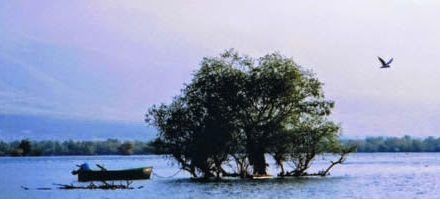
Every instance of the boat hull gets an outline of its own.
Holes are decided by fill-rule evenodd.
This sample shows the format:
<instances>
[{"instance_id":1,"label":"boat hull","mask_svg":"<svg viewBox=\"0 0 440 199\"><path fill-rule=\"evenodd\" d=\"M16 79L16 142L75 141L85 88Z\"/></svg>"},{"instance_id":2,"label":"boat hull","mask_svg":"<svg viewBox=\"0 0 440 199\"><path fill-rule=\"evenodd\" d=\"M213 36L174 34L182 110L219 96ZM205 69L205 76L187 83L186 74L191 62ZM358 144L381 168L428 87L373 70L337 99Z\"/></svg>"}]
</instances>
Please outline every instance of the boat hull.
<instances>
[{"instance_id":1,"label":"boat hull","mask_svg":"<svg viewBox=\"0 0 440 199\"><path fill-rule=\"evenodd\" d=\"M152 167L142 167L144 168L139 168L123 170L112 170L90 171L80 171L78 174L78 181L82 182L97 181L108 181L129 180L140 180L149 179L151 175L152 171Z\"/></svg>"}]
</instances>

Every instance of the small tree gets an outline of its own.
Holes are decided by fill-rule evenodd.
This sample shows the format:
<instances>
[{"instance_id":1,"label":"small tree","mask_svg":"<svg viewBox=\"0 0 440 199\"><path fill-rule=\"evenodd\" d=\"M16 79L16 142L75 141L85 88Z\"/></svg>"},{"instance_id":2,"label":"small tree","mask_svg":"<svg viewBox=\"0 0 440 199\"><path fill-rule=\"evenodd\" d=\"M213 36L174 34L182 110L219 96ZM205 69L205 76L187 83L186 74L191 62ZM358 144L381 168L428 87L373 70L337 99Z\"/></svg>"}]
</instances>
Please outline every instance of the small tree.
<instances>
[{"instance_id":1,"label":"small tree","mask_svg":"<svg viewBox=\"0 0 440 199\"><path fill-rule=\"evenodd\" d=\"M118 147L118 149L120 154L125 155L132 155L133 153L134 148L134 144L131 142L127 141L123 143Z\"/></svg>"},{"instance_id":2,"label":"small tree","mask_svg":"<svg viewBox=\"0 0 440 199\"><path fill-rule=\"evenodd\" d=\"M8 143L4 142L5 141L0 141L0 156L3 156L7 154L9 150L9 146Z\"/></svg>"},{"instance_id":3,"label":"small tree","mask_svg":"<svg viewBox=\"0 0 440 199\"><path fill-rule=\"evenodd\" d=\"M24 156L26 156L31 154L32 150L32 145L30 141L28 140L22 140L19 145L18 148L21 149L23 157Z\"/></svg>"}]
</instances>

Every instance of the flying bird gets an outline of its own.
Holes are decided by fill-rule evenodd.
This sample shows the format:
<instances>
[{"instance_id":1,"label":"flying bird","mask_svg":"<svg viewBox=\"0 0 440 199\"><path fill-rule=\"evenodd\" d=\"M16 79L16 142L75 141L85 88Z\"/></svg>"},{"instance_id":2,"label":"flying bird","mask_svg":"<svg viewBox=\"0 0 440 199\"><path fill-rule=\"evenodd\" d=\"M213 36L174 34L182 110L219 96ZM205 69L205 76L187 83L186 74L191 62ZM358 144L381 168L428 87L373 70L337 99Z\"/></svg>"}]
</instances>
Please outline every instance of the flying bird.
<instances>
[{"instance_id":1,"label":"flying bird","mask_svg":"<svg viewBox=\"0 0 440 199\"><path fill-rule=\"evenodd\" d=\"M380 68L390 68L391 67L390 64L392 63L393 59L392 57L388 62L386 62L380 57L378 57L378 58L382 65Z\"/></svg>"}]
</instances>

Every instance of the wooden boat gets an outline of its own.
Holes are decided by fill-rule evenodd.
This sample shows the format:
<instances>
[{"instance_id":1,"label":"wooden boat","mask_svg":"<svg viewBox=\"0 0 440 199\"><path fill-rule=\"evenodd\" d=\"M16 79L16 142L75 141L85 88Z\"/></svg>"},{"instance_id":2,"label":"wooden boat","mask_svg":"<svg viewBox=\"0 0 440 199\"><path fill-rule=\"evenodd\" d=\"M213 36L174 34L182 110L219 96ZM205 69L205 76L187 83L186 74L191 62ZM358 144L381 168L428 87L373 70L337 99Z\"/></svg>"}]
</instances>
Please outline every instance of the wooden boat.
<instances>
[{"instance_id":1,"label":"wooden boat","mask_svg":"<svg viewBox=\"0 0 440 199\"><path fill-rule=\"evenodd\" d=\"M152 171L152 167L140 167L142 168L137 168L121 170L80 170L77 172L78 176L78 181L82 182L97 181L105 181L132 180L136 180L149 179L151 175Z\"/></svg>"}]
</instances>

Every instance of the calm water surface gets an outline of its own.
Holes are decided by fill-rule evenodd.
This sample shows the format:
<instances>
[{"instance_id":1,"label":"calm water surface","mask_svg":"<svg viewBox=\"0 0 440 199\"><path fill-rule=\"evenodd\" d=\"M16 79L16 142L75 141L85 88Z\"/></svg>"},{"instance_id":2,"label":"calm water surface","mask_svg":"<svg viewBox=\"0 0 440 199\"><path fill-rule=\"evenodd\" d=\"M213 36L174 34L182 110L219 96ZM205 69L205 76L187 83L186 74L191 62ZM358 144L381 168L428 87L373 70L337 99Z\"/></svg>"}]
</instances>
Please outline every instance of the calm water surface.
<instances>
[{"instance_id":1,"label":"calm water surface","mask_svg":"<svg viewBox=\"0 0 440 199\"><path fill-rule=\"evenodd\" d=\"M188 180L189 175L182 172L171 178L161 178L156 175L169 176L177 172L177 167L161 156L134 156L50 157L0 158L0 198L119 198L251 198L255 199L262 198L400 198L440 198L440 153L381 153L379 154L353 154L344 165L336 167L329 177L323 178L318 177L301 179L278 179L263 181L232 180L224 182L199 183ZM77 184L76 177L71 175L69 171L76 169L74 165L86 162L92 165L96 163L103 164L108 168L115 169L145 166L153 166L155 175L151 180L134 182L134 187L145 186L141 189L105 191L105 190L57 190L52 183ZM315 167L320 168L330 159L320 159ZM53 190L35 190L40 187L49 187ZM21 186L29 187L31 190L23 190ZM271 165L272 173L276 166Z\"/></svg>"}]
</instances>

